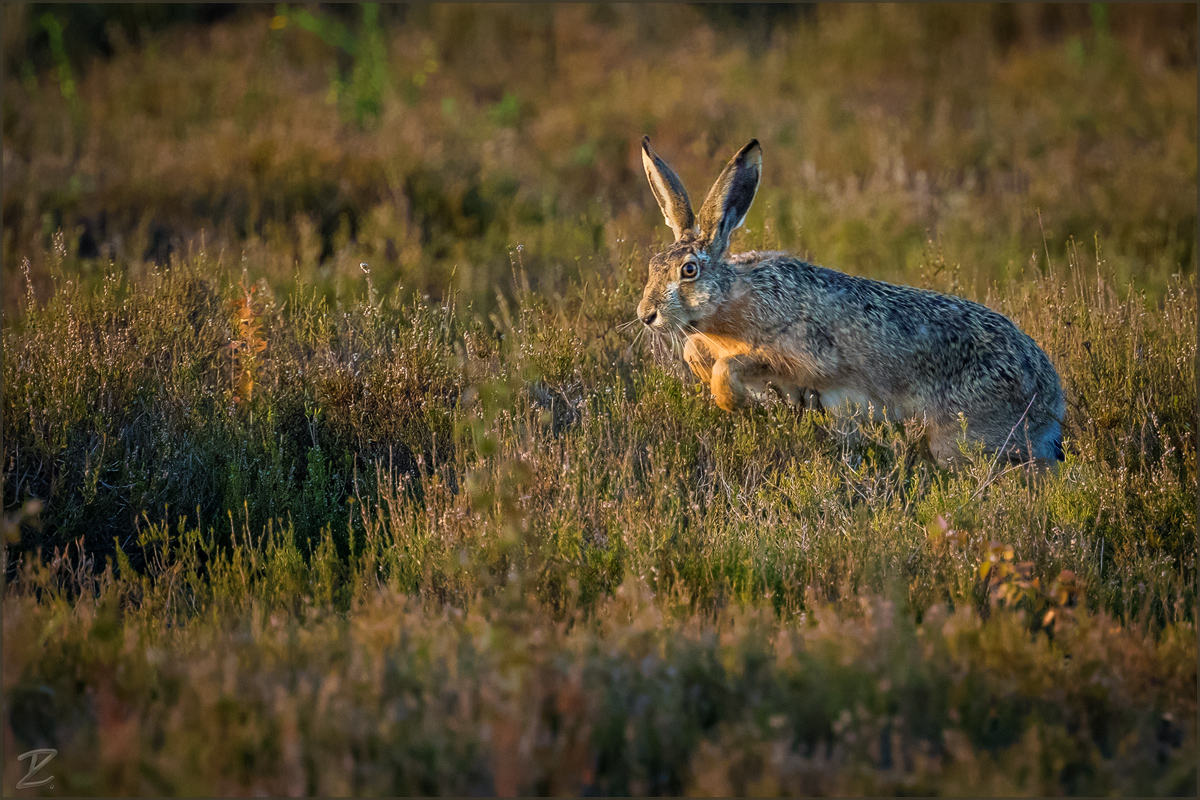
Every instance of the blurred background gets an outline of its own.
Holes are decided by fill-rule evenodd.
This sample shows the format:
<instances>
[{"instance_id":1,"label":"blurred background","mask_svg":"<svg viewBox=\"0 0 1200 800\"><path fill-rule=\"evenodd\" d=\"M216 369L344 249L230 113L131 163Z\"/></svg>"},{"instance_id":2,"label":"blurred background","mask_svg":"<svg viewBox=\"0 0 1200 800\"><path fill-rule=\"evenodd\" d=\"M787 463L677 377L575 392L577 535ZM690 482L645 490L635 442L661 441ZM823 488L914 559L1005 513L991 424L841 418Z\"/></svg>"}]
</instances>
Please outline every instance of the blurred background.
<instances>
[{"instance_id":1,"label":"blurred background","mask_svg":"<svg viewBox=\"0 0 1200 800\"><path fill-rule=\"evenodd\" d=\"M303 279L331 296L362 291L366 261L378 289L441 295L452 288L467 300L487 306L523 269L534 289L552 295L573 282L644 279L645 257L668 235L641 171L637 142L645 133L683 177L697 204L725 161L751 136L764 143L764 184L736 247L779 247L845 271L972 293L1046 267L1073 246L1100 260L1118 281L1155 294L1172 273L1194 268L1196 217L1196 7L1189 5L425 5L3 5L3 183L5 310L17 311L29 285L43 299L59 275L90 281L114 269L132 277L190 254L277 285Z\"/></svg>"}]
</instances>

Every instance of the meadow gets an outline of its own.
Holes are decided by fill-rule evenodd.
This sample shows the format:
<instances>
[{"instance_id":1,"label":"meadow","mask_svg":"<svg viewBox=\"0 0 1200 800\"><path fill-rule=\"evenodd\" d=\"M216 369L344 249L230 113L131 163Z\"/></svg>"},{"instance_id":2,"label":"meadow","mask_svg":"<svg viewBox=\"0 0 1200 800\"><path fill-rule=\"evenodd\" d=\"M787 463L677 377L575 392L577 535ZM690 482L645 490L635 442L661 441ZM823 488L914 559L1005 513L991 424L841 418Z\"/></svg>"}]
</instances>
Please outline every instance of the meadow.
<instances>
[{"instance_id":1,"label":"meadow","mask_svg":"<svg viewBox=\"0 0 1200 800\"><path fill-rule=\"evenodd\" d=\"M114 6L92 40L85 11L4 5L4 789L49 794L822 794L1195 795L1197 788L1196 486L1196 20L1194 6L984 7L401 6L244 8L203 23ZM977 452L956 472L938 469L914 426L858 425L777 405L726 415L673 354L629 327L652 253L669 237L638 162L644 133L698 194L751 135L764 143L764 185L733 249L786 248L828 267L965 295L1008 314L1055 362L1068 400L1062 467L1038 479ZM55 748L40 788L16 790L32 748Z\"/></svg>"}]
</instances>

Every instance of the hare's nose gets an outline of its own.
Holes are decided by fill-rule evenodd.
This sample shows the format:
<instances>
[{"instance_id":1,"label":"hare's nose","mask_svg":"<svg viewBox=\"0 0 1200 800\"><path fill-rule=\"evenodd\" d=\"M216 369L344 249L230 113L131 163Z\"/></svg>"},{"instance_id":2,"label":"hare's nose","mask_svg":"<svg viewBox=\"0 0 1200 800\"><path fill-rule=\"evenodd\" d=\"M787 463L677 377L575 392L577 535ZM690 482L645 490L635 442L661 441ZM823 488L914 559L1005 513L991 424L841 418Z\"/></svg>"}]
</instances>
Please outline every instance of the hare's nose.
<instances>
[{"instance_id":1,"label":"hare's nose","mask_svg":"<svg viewBox=\"0 0 1200 800\"><path fill-rule=\"evenodd\" d=\"M641 316L641 321L647 326L652 326L657 317L657 310L651 308L648 312Z\"/></svg>"}]
</instances>

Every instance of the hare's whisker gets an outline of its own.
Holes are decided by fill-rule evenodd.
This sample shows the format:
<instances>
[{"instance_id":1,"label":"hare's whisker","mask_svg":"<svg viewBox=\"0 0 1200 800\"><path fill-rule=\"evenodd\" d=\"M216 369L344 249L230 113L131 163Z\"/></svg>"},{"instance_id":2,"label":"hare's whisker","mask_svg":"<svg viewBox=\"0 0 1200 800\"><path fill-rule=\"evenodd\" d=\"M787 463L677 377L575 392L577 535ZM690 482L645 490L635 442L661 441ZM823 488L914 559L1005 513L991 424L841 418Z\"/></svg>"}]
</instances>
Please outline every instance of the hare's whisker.
<instances>
[{"instance_id":1,"label":"hare's whisker","mask_svg":"<svg viewBox=\"0 0 1200 800\"><path fill-rule=\"evenodd\" d=\"M630 326L641 322L641 320L637 318L634 319L617 325L616 324L615 329L619 331L626 329Z\"/></svg>"},{"instance_id":2,"label":"hare's whisker","mask_svg":"<svg viewBox=\"0 0 1200 800\"><path fill-rule=\"evenodd\" d=\"M630 344L625 351L625 355L627 356L632 353L633 349L645 334L647 329L643 327L643 329L637 332Z\"/></svg>"}]
</instances>

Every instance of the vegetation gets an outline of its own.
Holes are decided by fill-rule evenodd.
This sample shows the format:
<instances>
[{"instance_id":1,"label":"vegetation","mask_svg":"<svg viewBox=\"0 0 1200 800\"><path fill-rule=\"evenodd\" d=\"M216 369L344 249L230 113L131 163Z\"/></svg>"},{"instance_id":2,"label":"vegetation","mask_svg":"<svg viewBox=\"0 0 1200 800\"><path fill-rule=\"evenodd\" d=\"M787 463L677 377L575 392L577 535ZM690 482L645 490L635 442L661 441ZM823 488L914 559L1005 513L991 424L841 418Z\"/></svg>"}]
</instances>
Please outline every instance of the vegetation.
<instances>
[{"instance_id":1,"label":"vegetation","mask_svg":"<svg viewBox=\"0 0 1200 800\"><path fill-rule=\"evenodd\" d=\"M55 747L46 794L804 793L1191 794L1197 790L1196 521L1195 39L1171 39L1171 10L1098 9L1047 28L1045 8L827 8L740 25L736 13L660 7L467 7L245 10L213 23L148 31L85 63L69 63L72 20L5 5L4 662L6 782L20 779L19 753ZM755 134L766 149L764 187L736 246L791 248L829 266L961 293L1009 314L1055 361L1068 398L1064 464L1051 476L1001 468L981 453L955 473L936 468L912 425L857 427L780 406L723 414L673 355L630 331L648 257L664 234L635 154L646 131L698 192L736 145ZM54 31L42 58L30 31Z\"/></svg>"}]
</instances>

